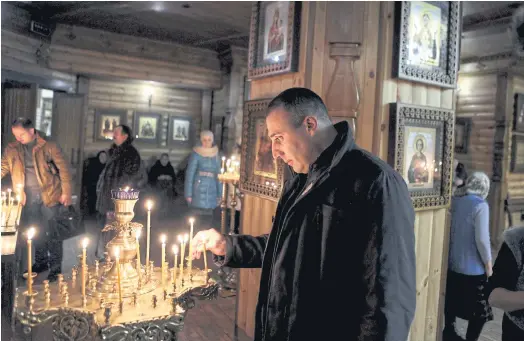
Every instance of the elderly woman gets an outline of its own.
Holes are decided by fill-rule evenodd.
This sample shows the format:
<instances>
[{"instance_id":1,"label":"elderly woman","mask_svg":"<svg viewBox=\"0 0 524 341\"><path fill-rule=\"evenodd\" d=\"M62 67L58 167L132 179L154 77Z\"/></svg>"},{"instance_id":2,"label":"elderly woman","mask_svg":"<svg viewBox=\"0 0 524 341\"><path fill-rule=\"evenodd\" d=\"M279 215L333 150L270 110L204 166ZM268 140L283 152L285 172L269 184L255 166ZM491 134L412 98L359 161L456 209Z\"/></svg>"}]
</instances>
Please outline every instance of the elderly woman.
<instances>
[{"instance_id":1,"label":"elderly woman","mask_svg":"<svg viewBox=\"0 0 524 341\"><path fill-rule=\"evenodd\" d=\"M195 146L189 160L185 176L184 196L190 207L198 210L202 210L201 213L205 213L212 214L212 210L216 208L221 199L222 193L222 187L217 177L220 171L221 163L217 147L213 145L213 132L205 130L200 133L201 146Z\"/></svg>"},{"instance_id":2,"label":"elderly woman","mask_svg":"<svg viewBox=\"0 0 524 341\"><path fill-rule=\"evenodd\" d=\"M444 341L463 340L456 334L455 327L456 316L468 321L466 341L478 340L484 324L493 319L492 311L487 301L485 286L488 278L492 272L492 265L489 230L489 207L486 201L490 186L490 181L487 175L481 172L475 172L466 180L466 195L454 197L452 201L451 212L451 223L449 257L446 292Z\"/></svg>"},{"instance_id":3,"label":"elderly woman","mask_svg":"<svg viewBox=\"0 0 524 341\"><path fill-rule=\"evenodd\" d=\"M507 229L504 234L504 241L500 249L493 268L493 274L490 280L489 291L489 302L495 307L502 309L505 313L502 322L502 341L524 340L524 225Z\"/></svg>"}]
</instances>

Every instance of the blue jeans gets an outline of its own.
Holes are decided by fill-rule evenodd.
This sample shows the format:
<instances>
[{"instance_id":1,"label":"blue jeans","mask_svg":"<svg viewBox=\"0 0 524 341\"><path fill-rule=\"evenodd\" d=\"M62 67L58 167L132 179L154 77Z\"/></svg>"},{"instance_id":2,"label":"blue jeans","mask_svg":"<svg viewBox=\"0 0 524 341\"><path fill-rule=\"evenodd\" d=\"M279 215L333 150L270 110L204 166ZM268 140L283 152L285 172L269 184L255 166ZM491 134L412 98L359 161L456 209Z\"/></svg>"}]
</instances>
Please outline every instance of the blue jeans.
<instances>
[{"instance_id":1,"label":"blue jeans","mask_svg":"<svg viewBox=\"0 0 524 341\"><path fill-rule=\"evenodd\" d=\"M63 254L63 242L50 237L50 221L58 214L59 210L62 205L58 205L50 207L46 207L43 203L39 194L28 194L26 204L22 211L21 224L23 233L28 227L35 226L36 232L33 241L35 249L35 268L50 268L50 273L56 273L61 271L61 266ZM18 239L24 243L26 249L26 238L24 237ZM27 258L27 250L22 253L22 258ZM27 263L23 261L21 269L25 269Z\"/></svg>"}]
</instances>

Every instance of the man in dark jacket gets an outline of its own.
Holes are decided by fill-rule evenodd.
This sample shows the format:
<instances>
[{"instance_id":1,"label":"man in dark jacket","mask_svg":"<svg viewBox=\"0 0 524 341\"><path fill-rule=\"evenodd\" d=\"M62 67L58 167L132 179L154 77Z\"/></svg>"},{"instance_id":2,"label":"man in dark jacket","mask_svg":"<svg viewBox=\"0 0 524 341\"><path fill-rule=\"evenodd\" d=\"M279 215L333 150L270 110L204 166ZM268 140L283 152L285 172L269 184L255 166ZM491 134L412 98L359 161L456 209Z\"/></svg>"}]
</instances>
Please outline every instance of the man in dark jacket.
<instances>
[{"instance_id":1,"label":"man in dark jacket","mask_svg":"<svg viewBox=\"0 0 524 341\"><path fill-rule=\"evenodd\" d=\"M139 153L136 148L132 145L133 137L131 129L125 125L120 125L114 128L113 137L114 143L108 151L109 159L99 178L97 185L97 201L96 205L97 215L100 230L102 230L107 222L107 214L114 212L114 204L111 198L111 190L116 190L127 187L132 188L137 188L141 178L141 158ZM96 257L102 258L105 247L107 243L113 236L113 231L104 232L98 231L97 242Z\"/></svg>"},{"instance_id":2,"label":"man in dark jacket","mask_svg":"<svg viewBox=\"0 0 524 341\"><path fill-rule=\"evenodd\" d=\"M344 121L333 126L323 101L312 91L302 88L293 88L280 93L269 105L266 121L272 144L273 157L279 157L292 168L295 174L284 186L270 234L256 237L247 235L225 236L212 229L200 232L194 238L193 249L198 250L201 243L205 242L207 249L216 255L216 261L225 266L251 268L262 267L259 296L256 312L255 341L349 340L354 341L406 341L414 315L416 303L414 213L407 187L402 177L383 161L358 147L355 143L348 123ZM200 257L197 250L192 257Z\"/></svg>"}]
</instances>

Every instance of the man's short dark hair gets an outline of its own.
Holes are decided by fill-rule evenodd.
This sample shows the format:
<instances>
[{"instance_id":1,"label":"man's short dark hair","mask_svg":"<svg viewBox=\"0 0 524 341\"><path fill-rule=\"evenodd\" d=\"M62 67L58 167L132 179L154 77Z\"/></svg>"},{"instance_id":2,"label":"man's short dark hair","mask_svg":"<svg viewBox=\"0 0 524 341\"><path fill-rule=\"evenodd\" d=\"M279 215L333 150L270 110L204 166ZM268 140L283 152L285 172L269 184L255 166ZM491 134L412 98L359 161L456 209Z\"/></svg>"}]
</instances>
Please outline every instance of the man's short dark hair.
<instances>
[{"instance_id":1,"label":"man's short dark hair","mask_svg":"<svg viewBox=\"0 0 524 341\"><path fill-rule=\"evenodd\" d=\"M326 122L331 122L327 109L323 101L316 93L309 89L296 87L288 89L282 92L273 99L268 106L267 114L271 113L274 110L280 108L291 114L294 127L299 127L307 116L312 116L316 117L318 121Z\"/></svg>"},{"instance_id":2,"label":"man's short dark hair","mask_svg":"<svg viewBox=\"0 0 524 341\"><path fill-rule=\"evenodd\" d=\"M122 131L122 133L128 136L128 141L129 143L133 142L134 138L132 134L132 131L130 127L124 124L123 124L116 126L114 129L121 127Z\"/></svg>"},{"instance_id":3,"label":"man's short dark hair","mask_svg":"<svg viewBox=\"0 0 524 341\"><path fill-rule=\"evenodd\" d=\"M35 128L33 123L31 119L23 117L18 117L20 118L16 118L12 123L12 128L17 127L21 127L25 129L28 129Z\"/></svg>"},{"instance_id":4,"label":"man's short dark hair","mask_svg":"<svg viewBox=\"0 0 524 341\"><path fill-rule=\"evenodd\" d=\"M169 158L169 154L167 153L163 153L162 152L161 157L164 157L165 156Z\"/></svg>"}]
</instances>

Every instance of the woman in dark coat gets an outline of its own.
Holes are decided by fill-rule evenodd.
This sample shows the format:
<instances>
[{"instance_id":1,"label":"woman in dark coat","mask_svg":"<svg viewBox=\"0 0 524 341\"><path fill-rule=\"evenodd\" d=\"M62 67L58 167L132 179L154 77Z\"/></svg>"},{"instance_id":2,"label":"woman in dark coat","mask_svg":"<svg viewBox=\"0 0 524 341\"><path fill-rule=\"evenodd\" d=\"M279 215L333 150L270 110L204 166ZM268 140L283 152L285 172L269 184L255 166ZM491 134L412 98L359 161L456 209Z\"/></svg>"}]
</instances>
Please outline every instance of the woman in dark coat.
<instances>
[{"instance_id":1,"label":"woman in dark coat","mask_svg":"<svg viewBox=\"0 0 524 341\"><path fill-rule=\"evenodd\" d=\"M169 155L165 153L161 155L161 159L156 161L149 172L148 176L150 185L153 190L155 190L160 197L159 201L162 205L164 209L170 208L168 204L172 202L176 195L175 188L176 176L175 171L169 160Z\"/></svg>"},{"instance_id":2,"label":"woman in dark coat","mask_svg":"<svg viewBox=\"0 0 524 341\"><path fill-rule=\"evenodd\" d=\"M83 171L82 184L82 208L85 214L90 215L96 213L96 207L97 195L96 190L98 179L104 168L106 164L108 157L106 151L101 151L94 157L88 158L84 163Z\"/></svg>"}]
</instances>

